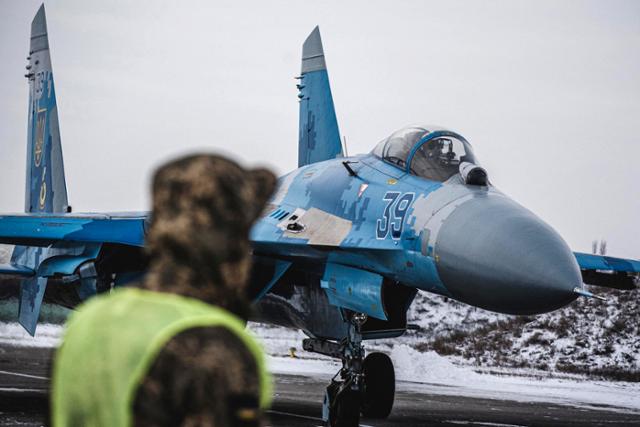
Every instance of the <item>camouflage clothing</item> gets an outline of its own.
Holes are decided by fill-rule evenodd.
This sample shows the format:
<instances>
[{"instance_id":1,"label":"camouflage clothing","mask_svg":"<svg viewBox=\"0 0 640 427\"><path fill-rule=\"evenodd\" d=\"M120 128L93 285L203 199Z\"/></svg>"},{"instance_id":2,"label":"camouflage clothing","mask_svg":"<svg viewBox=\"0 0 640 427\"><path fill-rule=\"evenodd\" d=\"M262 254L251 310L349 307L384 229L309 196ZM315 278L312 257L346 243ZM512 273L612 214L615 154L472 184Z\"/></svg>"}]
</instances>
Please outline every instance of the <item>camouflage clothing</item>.
<instances>
[{"instance_id":1,"label":"camouflage clothing","mask_svg":"<svg viewBox=\"0 0 640 427\"><path fill-rule=\"evenodd\" d=\"M156 172L153 183L153 214L147 242L151 260L149 271L142 284L143 288L159 292L173 293L198 299L223 308L245 319L249 313L245 291L250 270L250 249L248 235L252 224L259 216L275 185L273 173L261 169L246 171L230 160L210 155L198 155L183 158L163 166ZM133 410L136 425L147 426L251 426L260 424L258 377L255 361L251 353L233 333L221 327L190 329L173 337L162 350L137 392Z\"/></svg>"},{"instance_id":2,"label":"camouflage clothing","mask_svg":"<svg viewBox=\"0 0 640 427\"><path fill-rule=\"evenodd\" d=\"M195 328L184 332L171 339L158 356L137 393L133 409L135 426L260 426L261 415L258 409L259 383L255 359L236 335L225 328L214 327L212 328Z\"/></svg>"},{"instance_id":3,"label":"camouflage clothing","mask_svg":"<svg viewBox=\"0 0 640 427\"><path fill-rule=\"evenodd\" d=\"M226 309L242 317L247 315L245 291L251 265L248 235L253 222L258 218L275 186L275 177L269 171L262 169L248 171L241 168L235 163L217 156L200 155L187 157L170 163L162 167L156 172L153 182L153 208L151 226L146 240L152 263L142 286L150 290L174 293L198 299Z\"/></svg>"}]
</instances>

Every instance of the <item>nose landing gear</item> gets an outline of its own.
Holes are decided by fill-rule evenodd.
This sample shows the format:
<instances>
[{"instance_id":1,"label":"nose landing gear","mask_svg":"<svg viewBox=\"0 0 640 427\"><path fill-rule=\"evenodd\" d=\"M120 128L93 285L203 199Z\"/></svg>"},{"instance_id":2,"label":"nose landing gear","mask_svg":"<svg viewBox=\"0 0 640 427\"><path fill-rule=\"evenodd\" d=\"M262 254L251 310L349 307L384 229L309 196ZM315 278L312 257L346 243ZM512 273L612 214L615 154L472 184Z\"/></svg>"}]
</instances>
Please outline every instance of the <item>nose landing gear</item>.
<instances>
[{"instance_id":1,"label":"nose landing gear","mask_svg":"<svg viewBox=\"0 0 640 427\"><path fill-rule=\"evenodd\" d=\"M365 380L364 384L363 397L361 404L361 411L362 415L368 418L379 419L384 419L388 417L393 407L395 392L395 375L393 363L389 357L383 353L375 352L370 354L364 359L363 370Z\"/></svg>"},{"instance_id":2,"label":"nose landing gear","mask_svg":"<svg viewBox=\"0 0 640 427\"><path fill-rule=\"evenodd\" d=\"M374 352L365 358L365 351L362 343L361 326L366 320L366 315L357 313L351 316L349 330L346 338L338 343L330 341L314 339L304 339L303 348L307 351L314 352L341 359L343 366L334 377L326 390L323 405L323 418L329 427L358 427L361 413L364 417L381 419L388 417L393 406L395 391L395 376L393 364L386 354Z\"/></svg>"}]
</instances>

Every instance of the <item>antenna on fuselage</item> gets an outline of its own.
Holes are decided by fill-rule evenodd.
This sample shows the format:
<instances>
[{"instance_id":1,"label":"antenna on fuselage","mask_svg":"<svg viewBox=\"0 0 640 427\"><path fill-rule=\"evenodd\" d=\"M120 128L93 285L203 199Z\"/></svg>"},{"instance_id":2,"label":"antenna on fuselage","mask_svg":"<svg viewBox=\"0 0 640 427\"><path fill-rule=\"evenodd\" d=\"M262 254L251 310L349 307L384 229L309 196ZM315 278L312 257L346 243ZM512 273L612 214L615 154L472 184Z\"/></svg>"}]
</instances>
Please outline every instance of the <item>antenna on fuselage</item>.
<instances>
[{"instance_id":1,"label":"antenna on fuselage","mask_svg":"<svg viewBox=\"0 0 640 427\"><path fill-rule=\"evenodd\" d=\"M347 146L346 136L343 135L343 147L344 157L348 157L348 153Z\"/></svg>"}]
</instances>

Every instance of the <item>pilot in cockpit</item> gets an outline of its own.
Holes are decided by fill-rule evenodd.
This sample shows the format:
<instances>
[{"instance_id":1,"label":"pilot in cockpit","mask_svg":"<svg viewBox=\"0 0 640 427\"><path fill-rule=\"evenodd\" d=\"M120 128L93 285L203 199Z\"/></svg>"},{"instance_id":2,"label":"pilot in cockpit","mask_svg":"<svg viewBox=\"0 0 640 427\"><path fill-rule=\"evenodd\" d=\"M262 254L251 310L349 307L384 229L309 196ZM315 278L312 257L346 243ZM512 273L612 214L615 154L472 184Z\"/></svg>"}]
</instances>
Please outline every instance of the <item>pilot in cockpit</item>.
<instances>
[{"instance_id":1,"label":"pilot in cockpit","mask_svg":"<svg viewBox=\"0 0 640 427\"><path fill-rule=\"evenodd\" d=\"M376 156L402 170L408 171L412 175L431 180L443 182L459 172L459 167L462 162L476 163L469 143L460 136L448 131L437 131L441 135L434 135L431 139L425 127L409 127L396 132L386 139L380 142L372 152Z\"/></svg>"},{"instance_id":2,"label":"pilot in cockpit","mask_svg":"<svg viewBox=\"0 0 640 427\"><path fill-rule=\"evenodd\" d=\"M448 166L454 164L454 159L456 158L456 154L453 150L453 144L451 140L443 138L439 138L433 140L429 142L427 149L427 154L429 158L437 160L440 164Z\"/></svg>"},{"instance_id":3,"label":"pilot in cockpit","mask_svg":"<svg viewBox=\"0 0 640 427\"><path fill-rule=\"evenodd\" d=\"M427 157L430 159L436 159L440 158L442 150L442 144L440 140L436 139L431 141L430 141L427 146Z\"/></svg>"}]
</instances>

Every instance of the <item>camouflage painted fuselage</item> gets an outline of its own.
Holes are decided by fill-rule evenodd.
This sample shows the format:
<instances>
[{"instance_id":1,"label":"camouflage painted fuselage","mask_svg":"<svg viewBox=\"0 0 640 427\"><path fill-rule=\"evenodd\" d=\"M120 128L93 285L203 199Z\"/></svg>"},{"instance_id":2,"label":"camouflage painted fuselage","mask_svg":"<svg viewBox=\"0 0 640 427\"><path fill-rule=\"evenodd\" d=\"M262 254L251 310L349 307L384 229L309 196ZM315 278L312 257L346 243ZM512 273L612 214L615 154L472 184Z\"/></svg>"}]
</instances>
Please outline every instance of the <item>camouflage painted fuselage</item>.
<instances>
[{"instance_id":1,"label":"camouflage painted fuselage","mask_svg":"<svg viewBox=\"0 0 640 427\"><path fill-rule=\"evenodd\" d=\"M534 215L491 186L466 185L458 174L441 183L414 176L372 154L344 159L329 160L300 168L281 178L264 217L254 227L251 236L256 255L290 262L285 267L298 273L284 273L259 305L270 321L304 329L312 335L335 338L344 330L340 325L340 316L331 307L363 312L376 320L368 337L393 336L406 328L405 312L417 289L452 297L473 305L504 313L527 314L551 311L576 299L573 288L581 285L580 270L570 250L558 234ZM351 175L344 165L344 160L355 173Z\"/></svg>"}]
</instances>

